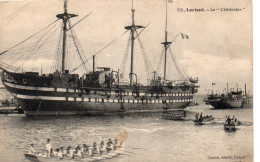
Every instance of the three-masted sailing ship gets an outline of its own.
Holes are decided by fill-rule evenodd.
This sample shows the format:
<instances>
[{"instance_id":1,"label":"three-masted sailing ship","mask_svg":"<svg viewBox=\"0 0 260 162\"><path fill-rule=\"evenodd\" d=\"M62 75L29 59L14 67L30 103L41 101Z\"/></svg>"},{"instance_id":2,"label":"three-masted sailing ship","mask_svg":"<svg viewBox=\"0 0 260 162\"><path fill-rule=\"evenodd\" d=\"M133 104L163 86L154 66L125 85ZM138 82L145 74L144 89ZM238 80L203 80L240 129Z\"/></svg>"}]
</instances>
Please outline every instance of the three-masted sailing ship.
<instances>
[{"instance_id":1,"label":"three-masted sailing ship","mask_svg":"<svg viewBox=\"0 0 260 162\"><path fill-rule=\"evenodd\" d=\"M77 24L72 25L70 19L79 15L67 13L67 0L64 3L64 13L56 15L57 19L55 22L62 19L61 33L60 37L61 39L57 57L61 58L56 70L52 73L44 74L37 72L25 72L23 68L20 73L21 67L12 70L11 66L1 62L2 76L2 81L7 90L16 98L19 104L27 115L65 115L88 114L120 113L139 112L162 112L166 106L168 110L185 109L192 101L194 94L199 90L197 85L198 79L187 78L182 80L167 80L166 72L167 54L172 42L168 41L167 34L167 21L165 31L165 39L163 43L164 49L164 73L163 77L159 77L155 72L148 85L141 85L137 83L137 76L134 72L134 50L135 40L139 35L136 29L143 29L146 27L135 24L135 10L132 5L132 24L124 28L130 32L131 60L129 77L130 79L130 84L120 84L120 75L118 71L114 71L107 67L95 68L95 54L93 57L93 70L87 73L80 75L74 72L79 68L66 69L67 53L68 32L71 32L70 38L75 44L76 49L82 62L78 67L84 67L87 61L84 57L84 55L79 49L80 47L79 42L73 31L73 26ZM44 47L43 44L49 42L42 38L39 45L28 53L32 56L39 49ZM1 53L0 56L6 55L15 48L33 37L32 36L17 45ZM167 7L166 9L166 20L167 20ZM183 34L179 36L183 36L188 36Z\"/></svg>"}]
</instances>

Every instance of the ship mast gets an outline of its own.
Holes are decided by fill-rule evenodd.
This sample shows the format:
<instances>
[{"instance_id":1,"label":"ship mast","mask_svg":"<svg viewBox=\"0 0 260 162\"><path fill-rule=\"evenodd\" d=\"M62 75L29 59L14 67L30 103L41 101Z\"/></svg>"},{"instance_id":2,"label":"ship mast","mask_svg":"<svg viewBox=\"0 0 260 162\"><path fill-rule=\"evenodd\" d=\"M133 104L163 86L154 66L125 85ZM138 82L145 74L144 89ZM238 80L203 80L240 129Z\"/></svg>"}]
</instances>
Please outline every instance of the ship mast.
<instances>
[{"instance_id":1,"label":"ship mast","mask_svg":"<svg viewBox=\"0 0 260 162\"><path fill-rule=\"evenodd\" d=\"M160 44L163 44L164 46L164 56L165 54L164 59L165 57L164 62L164 80L166 80L166 72L167 68L166 70L167 62L167 49L169 44L171 44L171 42L168 42L167 35L167 22L168 10L167 12L168 8L168 0L166 0L166 17L165 32L165 41Z\"/></svg>"},{"instance_id":2,"label":"ship mast","mask_svg":"<svg viewBox=\"0 0 260 162\"><path fill-rule=\"evenodd\" d=\"M134 33L136 30L136 29L143 28L145 27L139 25L135 25L134 15L135 9L133 7L133 0L132 1L132 10L131 8L132 14L132 25L130 26L125 26L125 29L130 30L131 38L131 57L130 72L130 84L132 87L133 83L133 78L134 70L133 72L134 64L134 42L135 38Z\"/></svg>"},{"instance_id":3,"label":"ship mast","mask_svg":"<svg viewBox=\"0 0 260 162\"><path fill-rule=\"evenodd\" d=\"M56 17L63 20L63 39L62 54L62 64L61 71L63 75L65 72L65 65L66 49L66 33L68 29L67 28L67 22L70 18L78 16L79 15L71 14L67 13L67 0L65 0L64 3L64 12L65 13L56 15Z\"/></svg>"},{"instance_id":4,"label":"ship mast","mask_svg":"<svg viewBox=\"0 0 260 162\"><path fill-rule=\"evenodd\" d=\"M135 27L134 15L135 9L133 9L133 0L132 2L132 10L131 8L132 14L132 21L131 36L131 58L130 73L130 84L132 87L133 83L133 74L132 76L133 72L133 68L134 54L134 29L135 31L134 25Z\"/></svg>"}]
</instances>

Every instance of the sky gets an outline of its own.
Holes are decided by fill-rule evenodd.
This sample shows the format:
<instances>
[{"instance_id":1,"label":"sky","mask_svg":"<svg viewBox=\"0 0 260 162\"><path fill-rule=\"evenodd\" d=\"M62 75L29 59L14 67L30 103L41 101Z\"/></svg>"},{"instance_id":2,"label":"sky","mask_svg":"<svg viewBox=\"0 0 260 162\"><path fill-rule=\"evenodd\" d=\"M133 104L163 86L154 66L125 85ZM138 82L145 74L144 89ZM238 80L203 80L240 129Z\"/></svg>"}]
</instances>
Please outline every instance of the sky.
<instances>
[{"instance_id":1,"label":"sky","mask_svg":"<svg viewBox=\"0 0 260 162\"><path fill-rule=\"evenodd\" d=\"M245 82L251 94L253 91L253 73L252 34L252 5L250 0L173 0L173 3L168 3L168 35L169 41L173 40L177 35L176 41L172 44L171 48L181 69L186 77L199 77L199 93L203 93L212 88L212 83L216 83L213 89L222 92L228 82L230 88L236 88L236 84L243 89ZM122 61L129 36L129 32L122 35L125 31L124 26L131 24L131 0L69 0L68 5L68 12L80 15L72 20L72 24L77 22L83 17L91 12L93 13L73 28L84 50L85 57L89 58L112 41L119 37L119 39L96 56L96 66L100 66L111 67L114 71L121 67L124 62ZM0 2L0 51L3 51L16 44L48 25L56 19L55 15L63 12L63 0L35 0L33 1L26 1ZM139 36L152 66L151 71L156 70L161 56L162 48L161 42L164 42L165 18L165 0L134 0L135 16L135 23L138 25L148 26ZM47 66L54 56L47 53L41 53L42 55L27 61L25 67L37 71L43 70L44 73L49 73L50 68ZM140 82L146 82L146 71L142 53L137 40L135 42L135 67L134 71L138 76ZM177 12L177 8L191 9L198 8L210 9L219 8L242 8L242 11L186 12ZM167 79L179 79L178 75L169 53L167 59ZM190 39L181 39L178 33L184 33L188 35ZM8 56L0 56L0 62L8 62ZM129 58L125 65L127 72L129 69L130 63ZM76 61L67 66L71 68L75 67ZM162 74L162 64L157 73ZM69 60L75 61L72 55ZM92 62L90 61L90 67L90 71Z\"/></svg>"}]
</instances>

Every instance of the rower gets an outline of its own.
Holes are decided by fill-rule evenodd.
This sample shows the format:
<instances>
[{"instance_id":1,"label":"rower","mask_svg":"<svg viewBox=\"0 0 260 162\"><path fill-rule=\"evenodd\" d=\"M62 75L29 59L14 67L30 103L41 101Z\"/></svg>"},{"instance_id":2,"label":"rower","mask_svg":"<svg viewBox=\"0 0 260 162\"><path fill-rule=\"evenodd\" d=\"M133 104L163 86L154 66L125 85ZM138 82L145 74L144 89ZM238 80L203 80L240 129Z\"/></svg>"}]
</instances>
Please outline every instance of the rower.
<instances>
[{"instance_id":1,"label":"rower","mask_svg":"<svg viewBox=\"0 0 260 162\"><path fill-rule=\"evenodd\" d=\"M68 146L67 151L68 152L67 156L73 158L74 157L73 150L70 146Z\"/></svg>"},{"instance_id":2,"label":"rower","mask_svg":"<svg viewBox=\"0 0 260 162\"><path fill-rule=\"evenodd\" d=\"M87 152L89 156L92 156L92 148L91 150L90 146L86 145L86 154Z\"/></svg>"},{"instance_id":3,"label":"rower","mask_svg":"<svg viewBox=\"0 0 260 162\"><path fill-rule=\"evenodd\" d=\"M60 149L58 147L56 150L52 151L53 156L58 156L58 153Z\"/></svg>"},{"instance_id":4,"label":"rower","mask_svg":"<svg viewBox=\"0 0 260 162\"><path fill-rule=\"evenodd\" d=\"M117 139L115 139L114 150L118 149L120 146L120 145Z\"/></svg>"},{"instance_id":5,"label":"rower","mask_svg":"<svg viewBox=\"0 0 260 162\"><path fill-rule=\"evenodd\" d=\"M86 146L88 145L84 144L83 145L83 151L81 152L87 152L87 147Z\"/></svg>"},{"instance_id":6,"label":"rower","mask_svg":"<svg viewBox=\"0 0 260 162\"><path fill-rule=\"evenodd\" d=\"M196 113L195 118L197 120L199 120L199 115L200 114Z\"/></svg>"},{"instance_id":7,"label":"rower","mask_svg":"<svg viewBox=\"0 0 260 162\"><path fill-rule=\"evenodd\" d=\"M111 139L109 139L108 143L112 144L113 146L113 143Z\"/></svg>"},{"instance_id":8,"label":"rower","mask_svg":"<svg viewBox=\"0 0 260 162\"><path fill-rule=\"evenodd\" d=\"M100 154L99 150L96 144L96 142L94 142L93 145L93 154Z\"/></svg>"},{"instance_id":9,"label":"rower","mask_svg":"<svg viewBox=\"0 0 260 162\"><path fill-rule=\"evenodd\" d=\"M66 151L68 150L63 148L65 147L61 147L60 149L62 153L63 156L66 156L68 152Z\"/></svg>"},{"instance_id":10,"label":"rower","mask_svg":"<svg viewBox=\"0 0 260 162\"><path fill-rule=\"evenodd\" d=\"M227 121L227 122L229 126L231 121L230 117L231 116L228 116Z\"/></svg>"},{"instance_id":11,"label":"rower","mask_svg":"<svg viewBox=\"0 0 260 162\"><path fill-rule=\"evenodd\" d=\"M200 115L199 121L202 121L203 119L202 112Z\"/></svg>"},{"instance_id":12,"label":"rower","mask_svg":"<svg viewBox=\"0 0 260 162\"><path fill-rule=\"evenodd\" d=\"M58 158L63 159L63 153L62 155L63 149L58 149L57 152L57 157L60 157Z\"/></svg>"},{"instance_id":13,"label":"rower","mask_svg":"<svg viewBox=\"0 0 260 162\"><path fill-rule=\"evenodd\" d=\"M100 155L102 155L102 153L106 151L106 147L105 146L104 141L101 141L100 146Z\"/></svg>"},{"instance_id":14,"label":"rower","mask_svg":"<svg viewBox=\"0 0 260 162\"><path fill-rule=\"evenodd\" d=\"M107 150L108 152L114 149L113 143L111 139L109 139L109 142L107 144Z\"/></svg>"},{"instance_id":15,"label":"rower","mask_svg":"<svg viewBox=\"0 0 260 162\"><path fill-rule=\"evenodd\" d=\"M80 146L77 146L76 150L76 154L73 154L80 158L82 158L82 153L80 149Z\"/></svg>"},{"instance_id":16,"label":"rower","mask_svg":"<svg viewBox=\"0 0 260 162\"><path fill-rule=\"evenodd\" d=\"M28 154L35 155L37 155L37 153L34 148L33 149L34 144L31 144L29 149L28 150Z\"/></svg>"}]
</instances>

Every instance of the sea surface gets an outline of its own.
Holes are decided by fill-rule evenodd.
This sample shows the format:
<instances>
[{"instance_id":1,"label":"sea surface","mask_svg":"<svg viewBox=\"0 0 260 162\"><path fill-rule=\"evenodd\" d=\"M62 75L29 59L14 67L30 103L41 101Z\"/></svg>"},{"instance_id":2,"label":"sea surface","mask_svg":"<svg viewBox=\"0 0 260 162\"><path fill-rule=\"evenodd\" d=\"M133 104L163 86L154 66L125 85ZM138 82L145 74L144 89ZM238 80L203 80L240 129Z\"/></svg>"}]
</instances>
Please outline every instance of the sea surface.
<instances>
[{"instance_id":1,"label":"sea surface","mask_svg":"<svg viewBox=\"0 0 260 162\"><path fill-rule=\"evenodd\" d=\"M53 149L63 146L66 147L70 146L75 147L78 145L86 144L91 145L95 142L100 143L103 139L106 143L109 138L113 139L119 135L121 131L125 130L128 135L124 146L125 150L123 154L107 161L167 161L172 162L193 161L232 161L236 162L241 161L253 161L253 108L229 109L217 110L213 109L208 105L201 104L200 106L186 107L187 116L184 121L175 121L162 119L161 113L151 113L114 116L75 116L29 117L21 114L0 115L0 162L13 162L28 161L24 156L28 149L30 144L33 143L37 151L44 151L46 142L46 139L50 138ZM236 131L225 131L223 128L224 119L225 115L235 116L242 124L238 126ZM193 121L196 112L206 115L213 115L215 118L214 122L202 125L195 125Z\"/></svg>"}]
</instances>

